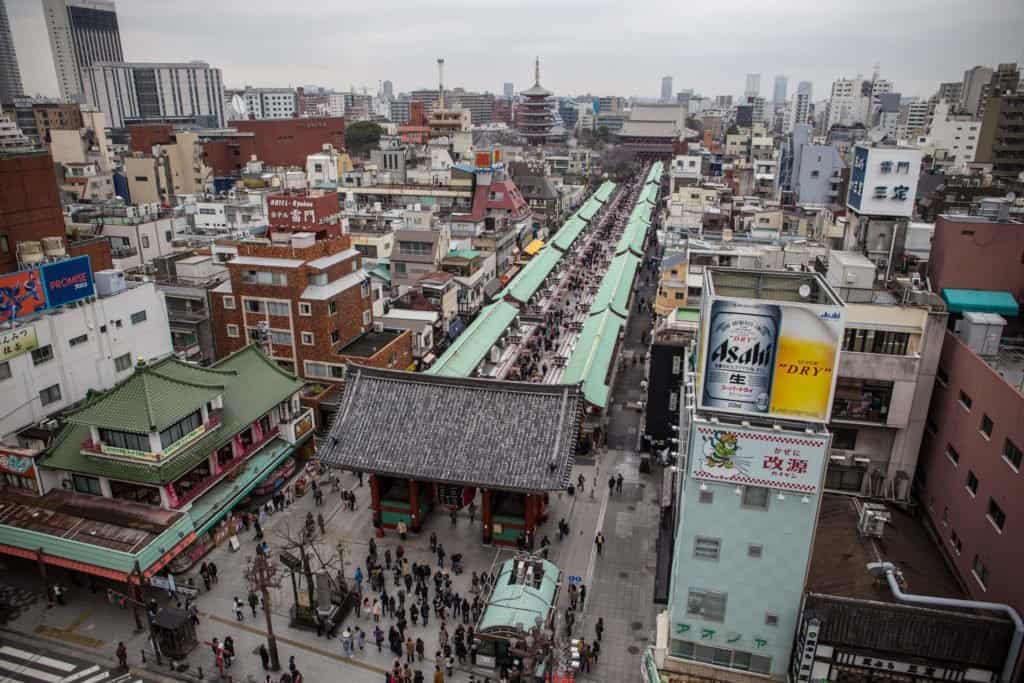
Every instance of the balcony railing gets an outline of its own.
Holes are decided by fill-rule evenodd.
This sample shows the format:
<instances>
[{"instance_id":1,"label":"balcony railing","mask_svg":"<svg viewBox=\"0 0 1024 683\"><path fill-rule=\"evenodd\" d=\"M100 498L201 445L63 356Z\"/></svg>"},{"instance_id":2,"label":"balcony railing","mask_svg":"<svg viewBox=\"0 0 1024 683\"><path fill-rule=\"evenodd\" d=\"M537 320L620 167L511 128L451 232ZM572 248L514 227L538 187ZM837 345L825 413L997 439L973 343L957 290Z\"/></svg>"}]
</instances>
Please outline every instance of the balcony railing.
<instances>
[{"instance_id":1,"label":"balcony railing","mask_svg":"<svg viewBox=\"0 0 1024 683\"><path fill-rule=\"evenodd\" d=\"M178 508L194 500L222 479L231 477L233 472L252 455L278 436L279 427L274 427L258 442L253 443L235 457L219 466L219 471L210 475L193 485L186 493L178 495Z\"/></svg>"},{"instance_id":2,"label":"balcony railing","mask_svg":"<svg viewBox=\"0 0 1024 683\"><path fill-rule=\"evenodd\" d=\"M279 426L281 438L288 443L294 445L307 434L313 430L314 425L314 421L312 409L307 407L293 413L288 416L283 418Z\"/></svg>"}]
</instances>

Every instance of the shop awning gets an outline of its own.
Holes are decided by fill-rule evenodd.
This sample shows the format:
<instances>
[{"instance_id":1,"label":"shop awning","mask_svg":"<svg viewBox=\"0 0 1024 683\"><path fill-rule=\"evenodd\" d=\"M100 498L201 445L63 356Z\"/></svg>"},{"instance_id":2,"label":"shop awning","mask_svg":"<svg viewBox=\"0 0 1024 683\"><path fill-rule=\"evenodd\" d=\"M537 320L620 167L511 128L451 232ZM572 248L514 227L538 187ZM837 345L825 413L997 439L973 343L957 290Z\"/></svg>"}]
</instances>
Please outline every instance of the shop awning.
<instances>
[{"instance_id":1,"label":"shop awning","mask_svg":"<svg viewBox=\"0 0 1024 683\"><path fill-rule=\"evenodd\" d=\"M977 312L992 313L1013 317L1019 315L1019 305L1010 292L1005 291L943 288L942 297L951 313Z\"/></svg>"},{"instance_id":2,"label":"shop awning","mask_svg":"<svg viewBox=\"0 0 1024 683\"><path fill-rule=\"evenodd\" d=\"M534 255L544 247L544 241L539 239L533 239L524 249L524 251L527 255L532 256Z\"/></svg>"}]
</instances>

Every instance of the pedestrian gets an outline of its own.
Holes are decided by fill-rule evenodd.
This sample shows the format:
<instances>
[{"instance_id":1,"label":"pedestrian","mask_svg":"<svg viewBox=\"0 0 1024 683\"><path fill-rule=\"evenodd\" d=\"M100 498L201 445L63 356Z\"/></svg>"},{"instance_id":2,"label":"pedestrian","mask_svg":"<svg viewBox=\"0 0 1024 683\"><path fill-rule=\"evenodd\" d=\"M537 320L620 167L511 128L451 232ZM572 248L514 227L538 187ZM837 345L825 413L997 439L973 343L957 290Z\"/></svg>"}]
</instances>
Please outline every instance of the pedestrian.
<instances>
[{"instance_id":1,"label":"pedestrian","mask_svg":"<svg viewBox=\"0 0 1024 683\"><path fill-rule=\"evenodd\" d=\"M192 604L188 609L189 616L193 626L198 626L199 622L198 611L196 605Z\"/></svg>"},{"instance_id":2,"label":"pedestrian","mask_svg":"<svg viewBox=\"0 0 1024 683\"><path fill-rule=\"evenodd\" d=\"M261 643L258 649L258 653L261 660L263 670L269 670L269 652L265 644Z\"/></svg>"},{"instance_id":3,"label":"pedestrian","mask_svg":"<svg viewBox=\"0 0 1024 683\"><path fill-rule=\"evenodd\" d=\"M579 605L581 611L585 609L585 602L587 591L586 585L582 584L581 583L579 591Z\"/></svg>"},{"instance_id":4,"label":"pedestrian","mask_svg":"<svg viewBox=\"0 0 1024 683\"><path fill-rule=\"evenodd\" d=\"M233 600L234 602L234 609L236 618L239 622L243 621L244 617L244 608L243 604L236 595Z\"/></svg>"},{"instance_id":5,"label":"pedestrian","mask_svg":"<svg viewBox=\"0 0 1024 683\"><path fill-rule=\"evenodd\" d=\"M407 540L407 527L404 521L399 521L397 524L397 530L399 534L401 540L403 541Z\"/></svg>"},{"instance_id":6,"label":"pedestrian","mask_svg":"<svg viewBox=\"0 0 1024 683\"><path fill-rule=\"evenodd\" d=\"M604 627L603 617L599 617L595 626L596 637L598 642L600 642L602 638Z\"/></svg>"},{"instance_id":7,"label":"pedestrian","mask_svg":"<svg viewBox=\"0 0 1024 683\"><path fill-rule=\"evenodd\" d=\"M416 648L415 641L410 637L405 640L406 654L406 661L409 663L415 663Z\"/></svg>"},{"instance_id":8,"label":"pedestrian","mask_svg":"<svg viewBox=\"0 0 1024 683\"><path fill-rule=\"evenodd\" d=\"M432 554L436 552L437 547L438 543L437 536L435 532L431 532L429 539L430 549Z\"/></svg>"},{"instance_id":9,"label":"pedestrian","mask_svg":"<svg viewBox=\"0 0 1024 683\"><path fill-rule=\"evenodd\" d=\"M435 665L435 672L433 678L433 683L445 683L445 678L440 666L441 665Z\"/></svg>"},{"instance_id":10,"label":"pedestrian","mask_svg":"<svg viewBox=\"0 0 1024 683\"><path fill-rule=\"evenodd\" d=\"M325 521L322 513L318 512L316 520L322 536L325 534Z\"/></svg>"},{"instance_id":11,"label":"pedestrian","mask_svg":"<svg viewBox=\"0 0 1024 683\"><path fill-rule=\"evenodd\" d=\"M200 573L204 583L206 590L210 590L211 586L212 580L208 564L203 562L200 569Z\"/></svg>"},{"instance_id":12,"label":"pedestrian","mask_svg":"<svg viewBox=\"0 0 1024 683\"><path fill-rule=\"evenodd\" d=\"M437 547L438 567L443 569L444 563L445 551L442 544L438 543Z\"/></svg>"},{"instance_id":13,"label":"pedestrian","mask_svg":"<svg viewBox=\"0 0 1024 683\"><path fill-rule=\"evenodd\" d=\"M116 653L119 663L119 667L122 669L128 669L127 660L127 649L123 641L120 641L117 647Z\"/></svg>"},{"instance_id":14,"label":"pedestrian","mask_svg":"<svg viewBox=\"0 0 1024 683\"><path fill-rule=\"evenodd\" d=\"M471 501L468 507L468 511L470 519L470 522L472 525L475 521L476 506L475 501Z\"/></svg>"},{"instance_id":15,"label":"pedestrian","mask_svg":"<svg viewBox=\"0 0 1024 683\"><path fill-rule=\"evenodd\" d=\"M250 591L248 597L248 603L251 609L253 617L255 618L257 613L257 607L259 603L259 599L255 591Z\"/></svg>"},{"instance_id":16,"label":"pedestrian","mask_svg":"<svg viewBox=\"0 0 1024 683\"><path fill-rule=\"evenodd\" d=\"M357 567L354 573L353 577L357 587L357 593L360 594L362 593L362 582L364 577L362 572L361 567Z\"/></svg>"},{"instance_id":17,"label":"pedestrian","mask_svg":"<svg viewBox=\"0 0 1024 683\"><path fill-rule=\"evenodd\" d=\"M600 652L600 642L595 642L590 645L592 651L594 663L595 664L597 663L599 658Z\"/></svg>"},{"instance_id":18,"label":"pedestrian","mask_svg":"<svg viewBox=\"0 0 1024 683\"><path fill-rule=\"evenodd\" d=\"M233 639L231 636L227 636L224 641L223 645L223 649L225 656L226 664L230 667L235 657L235 648Z\"/></svg>"},{"instance_id":19,"label":"pedestrian","mask_svg":"<svg viewBox=\"0 0 1024 683\"><path fill-rule=\"evenodd\" d=\"M392 556L391 553L390 548L385 549L384 556L385 562L385 566L386 570L390 571L391 567Z\"/></svg>"},{"instance_id":20,"label":"pedestrian","mask_svg":"<svg viewBox=\"0 0 1024 683\"><path fill-rule=\"evenodd\" d=\"M450 520L452 528L456 527L457 523L457 517L456 510L452 509L450 512Z\"/></svg>"},{"instance_id":21,"label":"pedestrian","mask_svg":"<svg viewBox=\"0 0 1024 683\"><path fill-rule=\"evenodd\" d=\"M384 633L379 625L375 625L374 630L374 637L376 644L378 648L378 653L382 653L382 644L384 640Z\"/></svg>"},{"instance_id":22,"label":"pedestrian","mask_svg":"<svg viewBox=\"0 0 1024 683\"><path fill-rule=\"evenodd\" d=\"M446 659L445 665L446 673L447 677L452 678L454 671L454 666L455 662L453 657L450 654Z\"/></svg>"},{"instance_id":23,"label":"pedestrian","mask_svg":"<svg viewBox=\"0 0 1024 683\"><path fill-rule=\"evenodd\" d=\"M213 584L218 584L218 573L217 566L211 561L208 566L209 571Z\"/></svg>"},{"instance_id":24,"label":"pedestrian","mask_svg":"<svg viewBox=\"0 0 1024 683\"><path fill-rule=\"evenodd\" d=\"M289 657L289 661L288 665L289 671L293 677L297 673L297 668L294 655Z\"/></svg>"},{"instance_id":25,"label":"pedestrian","mask_svg":"<svg viewBox=\"0 0 1024 683\"><path fill-rule=\"evenodd\" d=\"M342 634L342 645L345 656L350 657L353 653L353 635L347 625Z\"/></svg>"},{"instance_id":26,"label":"pedestrian","mask_svg":"<svg viewBox=\"0 0 1024 683\"><path fill-rule=\"evenodd\" d=\"M616 479L616 487L617 493L622 494L622 488L624 479L622 473L618 473Z\"/></svg>"},{"instance_id":27,"label":"pedestrian","mask_svg":"<svg viewBox=\"0 0 1024 683\"><path fill-rule=\"evenodd\" d=\"M602 554L602 551L605 540L603 533L599 531L595 537L595 544L597 548L597 553L598 555Z\"/></svg>"},{"instance_id":28,"label":"pedestrian","mask_svg":"<svg viewBox=\"0 0 1024 683\"><path fill-rule=\"evenodd\" d=\"M417 656L418 661L422 662L424 657L425 645L424 641L418 637L415 642L415 649Z\"/></svg>"},{"instance_id":29,"label":"pedestrian","mask_svg":"<svg viewBox=\"0 0 1024 683\"><path fill-rule=\"evenodd\" d=\"M615 487L615 478L614 476L610 476L608 480L609 491L610 495L614 493Z\"/></svg>"}]
</instances>

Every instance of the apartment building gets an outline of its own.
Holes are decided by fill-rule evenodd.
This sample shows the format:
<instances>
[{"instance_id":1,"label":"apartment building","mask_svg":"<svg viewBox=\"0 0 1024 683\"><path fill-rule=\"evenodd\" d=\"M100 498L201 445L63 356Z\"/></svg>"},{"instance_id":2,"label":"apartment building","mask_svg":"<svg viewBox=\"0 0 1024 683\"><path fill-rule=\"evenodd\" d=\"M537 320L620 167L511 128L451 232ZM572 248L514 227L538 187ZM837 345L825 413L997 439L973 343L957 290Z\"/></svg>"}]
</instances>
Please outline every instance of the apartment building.
<instances>
[{"instance_id":1,"label":"apartment building","mask_svg":"<svg viewBox=\"0 0 1024 683\"><path fill-rule=\"evenodd\" d=\"M236 247L237 255L226 262L230 278L210 292L217 352L221 356L232 353L251 343L260 344L272 359L284 368L310 380L340 380L345 363L351 360L381 367L404 369L411 364L411 343L407 335L374 332L371 284L361 268L362 258L346 236L315 240L313 233L277 233L270 244L264 240L239 242Z\"/></svg>"},{"instance_id":2,"label":"apartment building","mask_svg":"<svg viewBox=\"0 0 1024 683\"><path fill-rule=\"evenodd\" d=\"M43 18L46 25L61 98L70 101L80 99L85 92L85 70L98 62L123 62L123 54L115 3L111 0L43 0Z\"/></svg>"},{"instance_id":3,"label":"apartment building","mask_svg":"<svg viewBox=\"0 0 1024 683\"><path fill-rule=\"evenodd\" d=\"M102 111L113 129L133 123L150 122L166 122L215 128L223 126L225 121L223 88L220 69L201 61L181 63L130 63L107 61L99 61L84 69L85 94L88 102Z\"/></svg>"}]
</instances>

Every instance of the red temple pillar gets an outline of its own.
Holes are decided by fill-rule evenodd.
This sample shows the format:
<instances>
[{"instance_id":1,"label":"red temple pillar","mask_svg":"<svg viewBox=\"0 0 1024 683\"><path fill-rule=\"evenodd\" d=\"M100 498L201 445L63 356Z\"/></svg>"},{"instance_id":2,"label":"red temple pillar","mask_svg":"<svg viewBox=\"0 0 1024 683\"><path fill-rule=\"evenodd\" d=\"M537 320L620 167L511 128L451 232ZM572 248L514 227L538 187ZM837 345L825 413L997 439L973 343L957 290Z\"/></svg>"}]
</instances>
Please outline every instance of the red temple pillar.
<instances>
[{"instance_id":1,"label":"red temple pillar","mask_svg":"<svg viewBox=\"0 0 1024 683\"><path fill-rule=\"evenodd\" d=\"M382 520L379 481L377 475L371 473L370 478L371 506L374 526L376 530L377 537L383 537L384 533Z\"/></svg>"},{"instance_id":2,"label":"red temple pillar","mask_svg":"<svg viewBox=\"0 0 1024 683\"><path fill-rule=\"evenodd\" d=\"M418 481L409 479L409 495L411 522L409 531L416 532L420 530L422 522L420 518L419 485Z\"/></svg>"},{"instance_id":3,"label":"red temple pillar","mask_svg":"<svg viewBox=\"0 0 1024 683\"><path fill-rule=\"evenodd\" d=\"M536 531L537 519L537 503L539 502L535 494L525 494L525 500L524 531L527 541L527 549L531 546Z\"/></svg>"},{"instance_id":4,"label":"red temple pillar","mask_svg":"<svg viewBox=\"0 0 1024 683\"><path fill-rule=\"evenodd\" d=\"M491 503L492 493L490 489L482 489L482 501L481 505L482 525L482 537L484 545L490 545L492 538L492 514Z\"/></svg>"}]
</instances>

